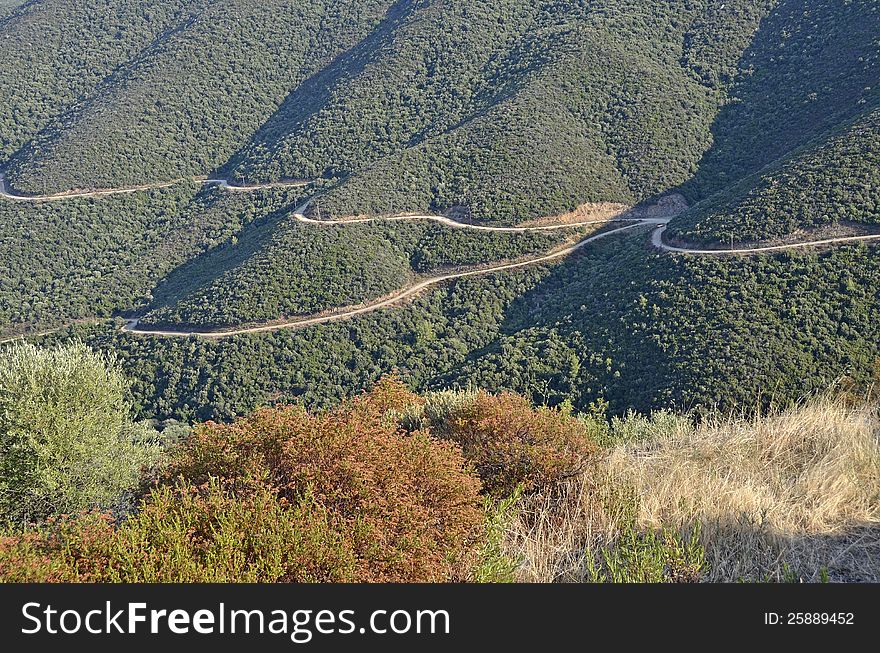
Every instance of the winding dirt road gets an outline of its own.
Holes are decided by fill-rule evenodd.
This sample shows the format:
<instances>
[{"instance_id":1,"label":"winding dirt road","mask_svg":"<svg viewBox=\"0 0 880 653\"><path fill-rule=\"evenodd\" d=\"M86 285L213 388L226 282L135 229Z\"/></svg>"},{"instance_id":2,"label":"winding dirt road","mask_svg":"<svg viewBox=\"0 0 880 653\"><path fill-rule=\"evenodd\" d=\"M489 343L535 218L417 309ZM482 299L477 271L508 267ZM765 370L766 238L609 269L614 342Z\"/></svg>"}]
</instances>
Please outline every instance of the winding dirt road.
<instances>
[{"instance_id":1,"label":"winding dirt road","mask_svg":"<svg viewBox=\"0 0 880 653\"><path fill-rule=\"evenodd\" d=\"M820 240L769 246L763 246L743 248L723 249L699 249L684 247L678 247L667 244L664 240L664 236L669 224L664 224L656 229L651 237L653 246L664 251L681 254L703 256L737 255L742 256L755 255L783 251L853 243L880 240L880 234L840 237Z\"/></svg>"},{"instance_id":2,"label":"winding dirt road","mask_svg":"<svg viewBox=\"0 0 880 653\"><path fill-rule=\"evenodd\" d=\"M479 225L460 222L444 216L430 215L404 215L391 217L361 218L334 220L314 220L303 214L311 199L294 212L294 217L302 223L317 225L340 225L417 220L429 220L453 228L489 232L523 233L541 231L552 231L631 219L646 224L654 224L658 227L651 238L653 246L667 252L690 255L712 256L727 255L754 255L764 253L858 242L880 240L880 234L843 237L770 246L726 249L704 249L673 246L666 243L664 237L670 218L629 218L623 217L601 220L594 220L552 225L521 227L500 227ZM291 180L260 184L238 185L231 183L228 179L193 176L166 181L134 186L83 191L71 191L39 196L18 195L7 191L4 174L0 172L0 198L11 201L36 203L67 200L79 198L94 198L124 194L129 194L168 187L185 182L198 182L205 186L217 186L229 192L252 192L274 188L305 187L314 182L306 180Z\"/></svg>"},{"instance_id":3,"label":"winding dirt road","mask_svg":"<svg viewBox=\"0 0 880 653\"><path fill-rule=\"evenodd\" d=\"M122 330L139 335L165 337L186 337L195 336L212 339L220 339L233 336L295 329L347 320L394 306L430 287L444 282L525 268L565 258L592 243L619 233L646 226L653 226L652 243L655 248L674 253L689 255L750 255L770 252L875 240L880 240L880 235L853 236L784 245L726 250L710 250L676 247L666 244L663 237L672 218L618 218L534 227L494 227L462 223L443 216L421 215L410 215L381 218L364 218L344 220L314 220L301 213L304 207L293 215L297 221L307 224L326 226L396 221L430 220L453 228L501 232L527 232L557 230L582 227L601 223L628 222L625 226L588 237L570 247L551 254L520 262L431 277L403 289L384 299L360 306L343 308L318 316L245 328L224 330L169 330L140 328L138 319L130 320Z\"/></svg>"},{"instance_id":4,"label":"winding dirt road","mask_svg":"<svg viewBox=\"0 0 880 653\"><path fill-rule=\"evenodd\" d=\"M645 220L585 238L575 245L548 255L520 262L431 277L405 288L382 300L361 306L344 308L320 316L303 318L260 326L238 329L198 331L153 330L140 328L138 319L130 320L122 330L139 335L165 337L185 337L196 336L212 339L218 339L240 335L288 330L347 320L393 306L432 286L448 281L520 269L565 258L589 244L615 234L658 222ZM411 216L406 219L433 219L433 216Z\"/></svg>"},{"instance_id":5,"label":"winding dirt road","mask_svg":"<svg viewBox=\"0 0 880 653\"><path fill-rule=\"evenodd\" d=\"M789 250L880 240L880 234L852 236L761 247L722 249L704 249L675 246L665 243L664 236L672 217L638 217L639 213L630 211L613 218L561 224L519 227L498 227L464 223L444 216L415 214L389 217L372 217L335 220L315 220L304 215L311 199L293 212L293 217L301 223L318 226L336 226L382 222L411 221L432 221L451 228L486 232L519 233L554 231L625 221L626 226L590 236L572 246L556 252L524 261L441 275L422 280L387 297L364 305L342 308L319 315L237 329L217 330L184 330L152 329L140 327L140 318L129 320L122 330L137 335L164 337L199 337L217 339L240 335L295 329L347 320L394 306L430 287L448 281L520 269L554 261L567 257L591 243L625 231L647 226L654 226L651 242L656 249L676 254L696 256L747 256ZM7 192L4 177L0 173L0 198L21 202L41 202L134 193L146 190L168 187L184 181L197 181L206 186L215 185L229 192L248 192L281 187L300 187L310 185L310 181L289 181L243 186L231 185L228 180L197 177L124 188L69 192L42 196L19 196Z\"/></svg>"},{"instance_id":6,"label":"winding dirt road","mask_svg":"<svg viewBox=\"0 0 880 653\"><path fill-rule=\"evenodd\" d=\"M383 222L412 221L432 221L452 228L488 232L513 233L522 233L546 231L554 231L622 221L631 221L624 217L550 225L526 227L495 227L459 222L445 216L413 214L389 217L363 218L336 220L317 220L306 217L301 211L294 213L294 218L301 223L324 226L334 226ZM659 220L653 220L651 224L659 224Z\"/></svg>"},{"instance_id":7,"label":"winding dirt road","mask_svg":"<svg viewBox=\"0 0 880 653\"><path fill-rule=\"evenodd\" d=\"M271 188L302 187L310 185L312 182L304 180L283 181L264 184L244 185L235 185L224 179L213 179L202 177L190 177L141 185L108 189L97 189L85 191L71 191L39 196L16 195L7 191L4 174L0 173L0 198L16 202L28 202L39 203L63 201L80 198L96 198L117 195L132 194L145 191L170 187L185 182L197 182L205 186L217 186L224 190L232 192L252 192Z\"/></svg>"}]
</instances>

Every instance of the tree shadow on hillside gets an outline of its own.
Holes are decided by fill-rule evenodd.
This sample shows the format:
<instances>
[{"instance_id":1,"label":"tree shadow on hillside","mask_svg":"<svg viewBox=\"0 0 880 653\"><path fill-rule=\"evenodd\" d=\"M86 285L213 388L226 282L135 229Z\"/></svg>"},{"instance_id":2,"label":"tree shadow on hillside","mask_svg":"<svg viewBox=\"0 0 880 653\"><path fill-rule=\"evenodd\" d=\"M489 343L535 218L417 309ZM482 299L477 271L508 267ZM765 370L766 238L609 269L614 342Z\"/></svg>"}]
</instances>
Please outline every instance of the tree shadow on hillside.
<instances>
[{"instance_id":1,"label":"tree shadow on hillside","mask_svg":"<svg viewBox=\"0 0 880 653\"><path fill-rule=\"evenodd\" d=\"M731 90L733 100L721 110L712 128L714 145L705 154L694 177L680 187L689 200L702 199L767 166L836 124L859 113L875 102L880 94L867 90L876 85L880 58L876 44L877 26L876 6L872 3L817 3L813 0L781 0L777 7L763 20L750 46L739 60L739 75Z\"/></svg>"},{"instance_id":2,"label":"tree shadow on hillside","mask_svg":"<svg viewBox=\"0 0 880 653\"><path fill-rule=\"evenodd\" d=\"M326 104L341 79L356 77L363 71L383 45L388 44L398 26L410 15L418 9L417 4L404 0L398 0L388 10L384 18L372 31L355 46L339 55L326 66L311 76L290 93L279 108L232 158L218 170L218 174L225 175L233 174L253 150L271 151L273 142L278 142L304 123L313 114ZM255 181L247 179L236 179L240 182Z\"/></svg>"},{"instance_id":3,"label":"tree shadow on hillside","mask_svg":"<svg viewBox=\"0 0 880 653\"><path fill-rule=\"evenodd\" d=\"M153 310L173 304L184 297L208 286L228 272L240 266L266 246L281 223L291 219L292 205L288 205L255 219L243 227L233 240L225 242L206 251L173 270L161 280L153 290L153 300L147 310Z\"/></svg>"},{"instance_id":4,"label":"tree shadow on hillside","mask_svg":"<svg viewBox=\"0 0 880 653\"><path fill-rule=\"evenodd\" d=\"M689 376L708 363L700 360L707 344L685 333L675 339L651 328L654 319L638 307L661 282L681 283L682 265L675 257L656 254L641 231L601 241L558 265L511 304L506 313L499 338L486 347L470 353L461 376L458 371L443 378L454 383L477 370L477 378L508 384L515 390L529 394L531 390L511 380L532 356L531 377L550 390L550 396L563 396L571 385L588 385L611 401L613 411L650 410L659 405L675 405L684 411L692 406L680 405ZM705 154L696 175L680 188L688 198L702 198L775 161L845 119L867 109L880 94L866 94L867 86L876 86L876 72L880 65L876 45L876 17L868 3L820 4L812 0L783 0L763 21L738 66L743 73L733 89L737 100L723 108L713 125L714 146ZM553 351L575 346L581 356L581 380L564 379ZM491 375L479 360L489 357L504 374ZM721 321L712 326L716 332L735 328ZM519 355L521 363L506 360Z\"/></svg>"},{"instance_id":5,"label":"tree shadow on hillside","mask_svg":"<svg viewBox=\"0 0 880 653\"><path fill-rule=\"evenodd\" d=\"M646 333L626 328L626 324L639 322L631 314L642 310L643 294L650 283L672 281L679 275L675 267L667 265L663 256L650 254L649 229L637 229L630 233L611 236L587 247L558 264L548 267L540 279L531 284L509 305L499 326L498 336L486 346L469 352L466 361L450 373L431 382L432 388L474 382L491 390L512 390L531 397L538 404L556 405L571 398L577 408L584 409L600 396L611 401L610 411L616 414L629 410L648 411L679 396L682 379L671 369L672 351Z\"/></svg>"}]
</instances>

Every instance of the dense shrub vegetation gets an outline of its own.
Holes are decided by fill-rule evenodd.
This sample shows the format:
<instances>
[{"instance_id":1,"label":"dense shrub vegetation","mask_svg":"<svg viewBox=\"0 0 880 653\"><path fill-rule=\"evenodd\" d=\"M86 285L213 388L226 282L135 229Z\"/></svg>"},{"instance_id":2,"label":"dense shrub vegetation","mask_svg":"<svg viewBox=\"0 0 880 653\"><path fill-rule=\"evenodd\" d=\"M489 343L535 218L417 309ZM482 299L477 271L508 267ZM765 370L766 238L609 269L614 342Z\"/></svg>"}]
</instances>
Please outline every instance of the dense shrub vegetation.
<instances>
[{"instance_id":1,"label":"dense shrub vegetation","mask_svg":"<svg viewBox=\"0 0 880 653\"><path fill-rule=\"evenodd\" d=\"M111 63L96 67L99 87L83 101L52 117L43 130L14 156L9 173L15 188L34 193L85 187L110 187L206 174L223 164L278 107L289 91L361 39L390 6L389 0L327 0L304 2L293 0L190 0L172 3L117 0L88 0L82 9L62 0L49 0L0 26L3 31L22 32L20 48L2 48L23 62L11 61L0 68L18 69L15 75L28 75L30 56L40 59L41 75L10 79L6 84L14 104L0 112L5 116L30 112L32 103L55 104L41 98L55 96L58 84L75 99L85 82L96 75L90 68L92 58L110 58ZM43 54L60 44L42 38L39 29L58 29L59 23L71 43L62 42L58 53L71 51L69 64L57 53ZM137 34L127 50L125 31ZM40 95L32 101L28 96L29 88ZM67 85L68 74L78 81ZM92 15L107 15L93 22ZM115 45L119 33L123 46ZM41 5L49 5L42 17Z\"/></svg>"},{"instance_id":2,"label":"dense shrub vegetation","mask_svg":"<svg viewBox=\"0 0 880 653\"><path fill-rule=\"evenodd\" d=\"M554 486L559 481L576 474L589 456L595 451L602 429L597 423L581 419L547 408L534 409L531 403L522 397L508 393L495 396L484 393L459 393L447 391L428 395L424 404L403 414L403 422L409 429L428 428L433 434L458 444L467 460L472 463L480 476L485 491L500 498L511 496L518 488L529 492Z\"/></svg>"},{"instance_id":3,"label":"dense shrub vegetation","mask_svg":"<svg viewBox=\"0 0 880 653\"><path fill-rule=\"evenodd\" d=\"M880 0L839 1L835 0L778 0L764 19L741 58L728 95L729 101L717 116L713 129L713 145L683 190L690 199L705 198L764 168L827 130L875 105L878 99L877 79L880 74L880 43L876 40L880 21Z\"/></svg>"},{"instance_id":4,"label":"dense shrub vegetation","mask_svg":"<svg viewBox=\"0 0 880 653\"><path fill-rule=\"evenodd\" d=\"M770 256L726 258L675 256L646 252L644 235L632 234L621 244L592 247L584 256L568 261L515 301L506 312L503 332L491 346L480 349L452 374L431 381L442 386L469 383L496 391L506 388L554 405L569 399L578 408L608 401L614 413L663 407L712 410L796 400L825 387L846 374L867 387L880 349L877 316L880 254L875 246L856 245Z\"/></svg>"},{"instance_id":5,"label":"dense shrub vegetation","mask_svg":"<svg viewBox=\"0 0 880 653\"><path fill-rule=\"evenodd\" d=\"M41 351L28 343L0 349L0 522L27 524L51 517L97 508L120 508L125 494L137 487L144 469L156 461L159 452L149 429L134 424L127 398L128 383L112 362L78 345Z\"/></svg>"},{"instance_id":6,"label":"dense shrub vegetation","mask_svg":"<svg viewBox=\"0 0 880 653\"><path fill-rule=\"evenodd\" d=\"M220 341L137 338L103 327L74 329L98 349L118 352L132 378L139 409L146 418L227 419L267 402L298 399L311 406L331 405L397 368L417 389L475 385L492 391L513 390L540 404L559 405L568 400L580 411L609 402L612 413L668 407L692 410L785 403L822 389L844 375L866 387L878 357L877 288L880 272L875 246L850 246L753 258L676 257L646 251L644 233L599 242L559 266L460 281L426 294L407 306L308 330L236 337Z\"/></svg>"},{"instance_id":7,"label":"dense shrub vegetation","mask_svg":"<svg viewBox=\"0 0 880 653\"><path fill-rule=\"evenodd\" d=\"M200 192L195 184L180 184L167 188L129 195L33 204L14 203L0 200L0 304L0 334L57 326L78 319L110 316L116 312L133 311L151 302L154 287L166 274L190 258L230 241L243 227L294 201L294 196L283 189L239 196L212 188Z\"/></svg>"},{"instance_id":8,"label":"dense shrub vegetation","mask_svg":"<svg viewBox=\"0 0 880 653\"><path fill-rule=\"evenodd\" d=\"M161 34L179 29L187 20L187 5L196 5L185 0L88 0L84 2L3 2L4 5L28 5L3 18L0 27L4 38L0 56L0 154L4 160L50 125L63 120L66 115L112 84L127 63L141 55Z\"/></svg>"},{"instance_id":9,"label":"dense shrub vegetation","mask_svg":"<svg viewBox=\"0 0 880 653\"><path fill-rule=\"evenodd\" d=\"M705 0L572 2L509 0L499 3L450 0L439 2L244 0L121 3L117 0L92 0L76 7L53 0L20 10L0 27L19 47L4 49L4 114L13 118L5 133L10 181L20 190L38 193L77 187L116 186L230 169L241 179L322 178L345 182L327 195L327 210L336 214L466 206L481 219L512 220L565 211L590 200L636 201L686 182L711 142L710 127L753 31L772 3L732 0L721 5ZM31 59L39 62L38 75L21 78ZM48 40L34 36L42 28L52 35Z\"/></svg>"},{"instance_id":10,"label":"dense shrub vegetation","mask_svg":"<svg viewBox=\"0 0 880 653\"><path fill-rule=\"evenodd\" d=\"M675 221L669 235L690 242L704 242L757 241L786 235L798 230L820 227L842 221L875 224L880 223L880 109L875 109L817 142L811 143L788 159L738 183L706 200Z\"/></svg>"},{"instance_id":11,"label":"dense shrub vegetation","mask_svg":"<svg viewBox=\"0 0 880 653\"><path fill-rule=\"evenodd\" d=\"M419 400L392 378L330 413L310 415L300 408L267 409L227 427L210 423L199 428L191 439L172 453L162 476L132 517L115 525L101 514L54 523L40 531L26 533L0 543L0 579L15 580L114 582L428 582L466 578L480 542L483 523L477 478L466 467L459 450L422 432L406 435L398 430L388 413Z\"/></svg>"},{"instance_id":12,"label":"dense shrub vegetation","mask_svg":"<svg viewBox=\"0 0 880 653\"><path fill-rule=\"evenodd\" d=\"M237 240L175 271L163 285L156 309L150 311L142 320L143 325L217 327L273 320L286 316L319 312L329 308L353 304L382 295L405 285L410 272L407 259L377 230L358 226L346 228L326 228L301 225L286 215L279 216L263 227L247 230Z\"/></svg>"},{"instance_id":13,"label":"dense shrub vegetation","mask_svg":"<svg viewBox=\"0 0 880 653\"><path fill-rule=\"evenodd\" d=\"M236 160L235 173L245 178L312 177L344 178L344 183L325 198L326 211L338 215L466 206L481 220L515 220L563 212L589 200L633 202L685 182L710 142L709 128L723 96L723 80L748 44L749 37L769 2L637 2L630 0L579 1L566 3L507 0L499 3L452 2L402 3L394 19L309 84L300 87Z\"/></svg>"},{"instance_id":14,"label":"dense shrub vegetation","mask_svg":"<svg viewBox=\"0 0 880 653\"><path fill-rule=\"evenodd\" d=\"M442 266L480 264L549 250L567 235L561 232L505 233L463 231L431 223L398 222L325 227L297 223L287 211L282 211L270 219L244 231L236 241L178 269L166 279L158 294L156 308L143 318L143 325L217 327L276 320L281 317L316 313L327 309L366 302L404 287L416 273L428 273Z\"/></svg>"}]
</instances>

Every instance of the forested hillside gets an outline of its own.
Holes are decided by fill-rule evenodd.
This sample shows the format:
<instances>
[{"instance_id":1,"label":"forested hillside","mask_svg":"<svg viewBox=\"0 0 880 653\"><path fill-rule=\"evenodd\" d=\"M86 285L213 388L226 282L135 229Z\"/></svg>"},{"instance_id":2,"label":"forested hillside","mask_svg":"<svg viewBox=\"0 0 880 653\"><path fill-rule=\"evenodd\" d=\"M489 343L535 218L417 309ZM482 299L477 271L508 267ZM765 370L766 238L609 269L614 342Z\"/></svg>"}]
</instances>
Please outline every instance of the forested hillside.
<instances>
[{"instance_id":1,"label":"forested hillside","mask_svg":"<svg viewBox=\"0 0 880 653\"><path fill-rule=\"evenodd\" d=\"M315 3L296 0L190 0L180 3L154 3L172 19L165 25L149 6L133 8L127 0L87 0L83 9L68 9L70 3L50 0L9 21L2 29L16 33L22 23L33 22L37 28L61 24L74 40L72 51L84 57L108 57L117 68L92 96L67 113L57 113L41 133L12 158L9 175L15 187L25 192L42 193L84 187L108 187L207 174L225 162L275 110L289 91L363 37L391 3L384 0L323 0ZM67 61L35 52L29 41L44 42L36 33L22 38L22 46L5 56L37 56L46 67L45 78L9 79L0 97L12 96L29 113L34 103L26 94L58 95L54 88L67 73L83 79L82 67L93 77L92 61ZM134 30L142 19L153 33L138 32L142 37L128 51L116 45L118 24ZM133 12L138 20L123 17L110 22L109 44L95 40L103 20L91 21L90 14L112 15L116 12ZM19 68L17 75L27 75L26 68L13 61L0 63L0 69ZM62 12L75 11L85 15L39 16L44 11Z\"/></svg>"},{"instance_id":2,"label":"forested hillside","mask_svg":"<svg viewBox=\"0 0 880 653\"><path fill-rule=\"evenodd\" d=\"M0 203L0 331L3 335L108 316L142 317L144 325L218 327L276 320L376 298L441 267L478 264L547 252L569 234L486 234L415 223L326 226L302 224L291 214L308 196L313 217L450 211L460 220L503 224L556 216L589 202L638 203L681 192L693 205L667 231L673 240L719 247L735 242L809 240L814 230L864 233L880 226L880 0L500 0L320 0L133 2L37 0L0 17L0 166L15 189L31 193L133 184L212 174L247 183L305 177L318 181L307 189L236 193L184 183L136 194L46 203ZM118 354L134 381L133 398L142 417L226 420L276 400L330 407L395 369L415 388L466 386L516 390L538 403L620 411L668 406L704 410L789 402L844 378L866 386L878 359L878 249L871 245L845 245L760 256L677 256L652 249L648 228L606 239L557 265L448 283L395 308L332 325L217 341L152 338L118 331L119 323L75 326L50 338L82 337L92 347Z\"/></svg>"},{"instance_id":3,"label":"forested hillside","mask_svg":"<svg viewBox=\"0 0 880 653\"><path fill-rule=\"evenodd\" d=\"M216 189L201 190L197 184L182 184L141 193L100 198L83 198L61 202L29 204L0 201L0 335L30 331L62 325L73 320L103 317L144 308L152 301L154 288L167 274L191 258L229 243L246 225L296 201L296 192L277 190L245 195L228 194Z\"/></svg>"},{"instance_id":4,"label":"forested hillside","mask_svg":"<svg viewBox=\"0 0 880 653\"><path fill-rule=\"evenodd\" d=\"M692 178L680 189L692 200L706 199L674 224L671 235L690 242L760 241L839 222L876 224L880 219L880 186L878 182L880 103L880 1L851 2L781 0L765 21L739 65L739 71L731 87L729 104L719 113L713 128L714 142Z\"/></svg>"},{"instance_id":5,"label":"forested hillside","mask_svg":"<svg viewBox=\"0 0 880 653\"><path fill-rule=\"evenodd\" d=\"M713 128L713 145L684 189L690 199L702 198L724 189L743 177L756 172L843 121L877 104L877 87L880 76L880 0L778 0L742 57L729 94L729 101L716 118Z\"/></svg>"},{"instance_id":6,"label":"forested hillside","mask_svg":"<svg viewBox=\"0 0 880 653\"><path fill-rule=\"evenodd\" d=\"M271 321L284 317L318 313L327 309L362 303L395 291L408 284L415 273L427 273L443 266L472 265L547 252L566 235L558 232L517 234L468 232L434 224L404 222L324 227L297 223L288 212L283 211L243 233L241 238L175 271L160 288L153 309L139 322L144 326L216 328Z\"/></svg>"},{"instance_id":7,"label":"forested hillside","mask_svg":"<svg viewBox=\"0 0 880 653\"><path fill-rule=\"evenodd\" d=\"M442 386L455 383L519 391L532 395L536 401L554 404L567 400L582 408L608 401L614 413L663 406L688 410L763 406L802 398L847 377L860 387L868 387L880 353L880 296L880 252L874 247L859 245L750 258L687 257L645 252L645 237L632 234L614 248L596 248L564 264L515 301L507 311L499 336L491 346L474 352L459 369L432 382Z\"/></svg>"},{"instance_id":8,"label":"forested hillside","mask_svg":"<svg viewBox=\"0 0 880 653\"><path fill-rule=\"evenodd\" d=\"M709 127L723 96L723 84L757 25L764 3L746 2L638 2L627 0L558 3L509 0L499 3L457 2L403 3L407 9L396 24L322 74L316 85L300 88L244 152L235 170L240 178L329 177L345 179L324 201L327 212L338 214L467 206L480 219L509 221L566 211L585 201L637 201L686 181L710 141Z\"/></svg>"},{"instance_id":9,"label":"forested hillside","mask_svg":"<svg viewBox=\"0 0 880 653\"><path fill-rule=\"evenodd\" d=\"M513 221L565 212L586 201L637 202L680 186L692 202L726 189L877 104L879 0L732 0L728 2L603 0L481 2L477 0L328 0L306 3L296 0L181 0L174 2L90 0L80 3L40 0L16 10L0 24L0 122L0 141L11 185L24 192L43 193L83 187L111 187L226 171L242 181L321 177L329 184L323 199L324 212L339 215L464 207L480 220Z\"/></svg>"},{"instance_id":10,"label":"forested hillside","mask_svg":"<svg viewBox=\"0 0 880 653\"><path fill-rule=\"evenodd\" d=\"M42 0L5 21L2 28L19 46L2 52L1 107L12 123L4 132L10 184L23 192L44 193L82 187L113 187L232 169L241 180L318 177L342 184L324 198L328 211L337 214L466 206L481 220L514 220L562 212L588 201L638 201L687 181L711 141L710 126L725 97L725 85L769 4L769 0L638 2L634 0L481 2L476 0L324 1L193 0L160 5L93 0L71 7L56 0ZM26 77L27 60L37 59L40 71ZM43 29L60 32L55 39L34 38Z\"/></svg>"},{"instance_id":11,"label":"forested hillside","mask_svg":"<svg viewBox=\"0 0 880 653\"><path fill-rule=\"evenodd\" d=\"M674 257L647 251L644 231L590 245L585 252L560 265L456 282L420 297L408 306L364 316L347 322L295 331L242 336L216 341L136 337L105 327L78 328L58 338L77 334L94 347L119 353L134 386L142 415L188 419L228 419L266 402L299 400L310 406L331 406L395 369L415 388L439 388L455 386L518 391L539 404L559 405L567 401L580 410L607 406L613 414L663 407L712 410L784 404L822 390L846 376L856 388L870 385L880 353L877 313L880 266L876 247L851 246L825 251L739 259Z\"/></svg>"},{"instance_id":12,"label":"forested hillside","mask_svg":"<svg viewBox=\"0 0 880 653\"><path fill-rule=\"evenodd\" d=\"M66 121L71 112L94 96L113 86L117 75L133 60L164 34L172 32L187 20L187 0L137 0L133 2L87 0L83 2L10 2L6 5L27 5L3 19L0 28L3 38L0 57L0 154L7 158L52 124Z\"/></svg>"},{"instance_id":13,"label":"forested hillside","mask_svg":"<svg viewBox=\"0 0 880 653\"><path fill-rule=\"evenodd\" d=\"M787 235L800 229L811 229L842 222L850 222L872 225L880 224L880 107L833 130L828 134L803 146L792 155L737 183L705 200L675 222L670 235L688 242L708 243L738 241L758 241Z\"/></svg>"}]
</instances>

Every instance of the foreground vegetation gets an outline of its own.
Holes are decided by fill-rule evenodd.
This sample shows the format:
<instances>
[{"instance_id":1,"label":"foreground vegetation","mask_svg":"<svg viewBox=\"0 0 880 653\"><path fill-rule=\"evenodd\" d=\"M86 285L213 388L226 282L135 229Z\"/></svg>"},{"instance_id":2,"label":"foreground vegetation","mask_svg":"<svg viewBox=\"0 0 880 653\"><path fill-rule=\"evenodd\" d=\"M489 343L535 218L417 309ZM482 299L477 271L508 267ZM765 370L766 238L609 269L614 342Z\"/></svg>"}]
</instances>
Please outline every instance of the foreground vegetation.
<instances>
[{"instance_id":1,"label":"foreground vegetation","mask_svg":"<svg viewBox=\"0 0 880 653\"><path fill-rule=\"evenodd\" d=\"M74 513L98 507L120 509L128 493L137 487L142 469L156 463L159 455L156 433L144 425L134 425L127 397L128 383L112 362L80 345L43 351L27 344L0 351L0 519L20 523L38 522L59 514Z\"/></svg>"},{"instance_id":2,"label":"foreground vegetation","mask_svg":"<svg viewBox=\"0 0 880 653\"><path fill-rule=\"evenodd\" d=\"M331 410L311 413L299 406L266 408L231 424L206 423L176 442L160 438L146 448L130 444L114 450L114 469L128 469L124 484L106 484L99 463L106 449L92 446L96 436L119 443L126 409L116 396L95 405L94 392L119 390L121 381L113 365L80 347L45 351L20 345L1 352L0 390L6 414L53 411L71 423L91 416L98 429L67 429L68 438L49 437L56 453L32 468L41 474L4 483L3 499L40 491L43 478L53 478L61 489L84 484L104 492L101 496L65 491L79 503L37 502L42 511L21 511L14 500L0 504L6 527L0 542L0 581L81 582L485 582L534 581L602 582L877 581L880 573L873 550L880 530L880 425L876 403L821 400L767 417L709 418L700 422L666 412L606 421L602 415L575 415L569 409L534 408L526 399L509 393L445 391L419 397L393 377ZM44 419L0 421L0 465L13 470L23 444L47 440ZM48 374L63 357L66 370L93 374L84 384L72 385L70 373ZM134 492L136 500L122 510L107 499L111 493ZM58 465L74 451L80 456L75 466ZM139 469L140 489L133 490L132 469ZM36 390L24 395L14 389L28 384Z\"/></svg>"},{"instance_id":3,"label":"foreground vegetation","mask_svg":"<svg viewBox=\"0 0 880 653\"><path fill-rule=\"evenodd\" d=\"M661 411L649 419L633 415L612 424L609 449L580 476L549 492L527 498L505 530L503 551L522 563L517 572L518 580L544 582L699 580L711 582L825 582L877 582L880 578L876 552L880 529L880 428L876 405L865 406L824 399L765 417L712 417L695 425L690 419Z\"/></svg>"}]
</instances>

